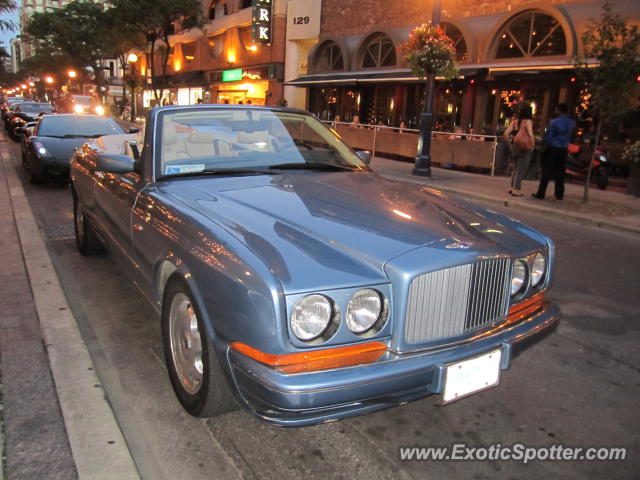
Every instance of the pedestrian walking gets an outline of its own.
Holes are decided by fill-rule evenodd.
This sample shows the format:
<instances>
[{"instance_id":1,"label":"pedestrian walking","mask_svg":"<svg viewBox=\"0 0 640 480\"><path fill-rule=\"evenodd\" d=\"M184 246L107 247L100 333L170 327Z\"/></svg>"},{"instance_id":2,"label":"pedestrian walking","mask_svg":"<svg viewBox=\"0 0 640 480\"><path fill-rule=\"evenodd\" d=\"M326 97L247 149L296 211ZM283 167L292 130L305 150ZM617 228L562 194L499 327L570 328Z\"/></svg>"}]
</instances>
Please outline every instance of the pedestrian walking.
<instances>
[{"instance_id":1,"label":"pedestrian walking","mask_svg":"<svg viewBox=\"0 0 640 480\"><path fill-rule=\"evenodd\" d=\"M556 200L562 200L564 196L564 184L568 145L570 141L572 133L575 128L575 121L568 117L568 105L563 103L556 106L557 117L550 121L549 125L544 135L543 142L545 146L542 157L542 175L537 192L531 195L535 198L540 199L544 199L549 181L554 178L555 196Z\"/></svg>"},{"instance_id":2,"label":"pedestrian walking","mask_svg":"<svg viewBox=\"0 0 640 480\"><path fill-rule=\"evenodd\" d=\"M535 143L532 121L532 107L528 104L522 103L519 108L517 117L512 119L504 134L505 138L512 142L510 146L510 154L515 167L511 177L509 193L513 196L519 197L523 196L522 190L522 181L529 167Z\"/></svg>"}]
</instances>

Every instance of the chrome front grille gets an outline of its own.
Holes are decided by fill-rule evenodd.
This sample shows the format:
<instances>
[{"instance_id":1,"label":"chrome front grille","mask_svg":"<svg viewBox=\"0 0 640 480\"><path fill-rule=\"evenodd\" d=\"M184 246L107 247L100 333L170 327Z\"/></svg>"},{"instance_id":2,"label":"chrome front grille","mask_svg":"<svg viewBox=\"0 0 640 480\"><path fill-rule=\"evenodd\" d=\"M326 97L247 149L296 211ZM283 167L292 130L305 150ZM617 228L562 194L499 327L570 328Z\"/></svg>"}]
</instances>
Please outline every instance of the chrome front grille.
<instances>
[{"instance_id":1,"label":"chrome front grille","mask_svg":"<svg viewBox=\"0 0 640 480\"><path fill-rule=\"evenodd\" d=\"M416 343L459 335L500 320L506 313L511 260L507 258L495 258L423 274L413 279L410 285L405 323L405 342Z\"/></svg>"}]
</instances>

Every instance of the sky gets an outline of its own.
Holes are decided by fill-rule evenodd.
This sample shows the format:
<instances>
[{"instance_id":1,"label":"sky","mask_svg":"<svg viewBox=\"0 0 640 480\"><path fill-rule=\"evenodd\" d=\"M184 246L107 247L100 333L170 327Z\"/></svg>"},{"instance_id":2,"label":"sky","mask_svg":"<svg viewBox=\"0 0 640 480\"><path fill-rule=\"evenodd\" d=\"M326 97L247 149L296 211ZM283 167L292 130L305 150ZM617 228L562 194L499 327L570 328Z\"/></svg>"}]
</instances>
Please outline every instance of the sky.
<instances>
[{"instance_id":1,"label":"sky","mask_svg":"<svg viewBox=\"0 0 640 480\"><path fill-rule=\"evenodd\" d=\"M4 12L2 15L2 20L11 20L16 26L16 30L10 31L0 32L0 40L7 51L9 51L9 41L13 38L20 33L17 27L19 18L19 9L17 8L8 14Z\"/></svg>"}]
</instances>

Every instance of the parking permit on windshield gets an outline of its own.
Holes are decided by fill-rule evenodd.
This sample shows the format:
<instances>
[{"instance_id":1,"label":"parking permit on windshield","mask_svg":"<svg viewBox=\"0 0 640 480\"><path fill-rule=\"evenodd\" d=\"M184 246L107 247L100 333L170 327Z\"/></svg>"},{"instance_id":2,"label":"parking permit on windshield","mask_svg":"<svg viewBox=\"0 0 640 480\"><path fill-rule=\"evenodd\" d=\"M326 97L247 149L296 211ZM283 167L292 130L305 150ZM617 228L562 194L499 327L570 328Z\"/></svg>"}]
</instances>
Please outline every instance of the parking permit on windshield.
<instances>
[{"instance_id":1,"label":"parking permit on windshield","mask_svg":"<svg viewBox=\"0 0 640 480\"><path fill-rule=\"evenodd\" d=\"M201 171L205 168L204 164L198 164L194 165L187 165L165 166L165 175L185 173Z\"/></svg>"}]
</instances>

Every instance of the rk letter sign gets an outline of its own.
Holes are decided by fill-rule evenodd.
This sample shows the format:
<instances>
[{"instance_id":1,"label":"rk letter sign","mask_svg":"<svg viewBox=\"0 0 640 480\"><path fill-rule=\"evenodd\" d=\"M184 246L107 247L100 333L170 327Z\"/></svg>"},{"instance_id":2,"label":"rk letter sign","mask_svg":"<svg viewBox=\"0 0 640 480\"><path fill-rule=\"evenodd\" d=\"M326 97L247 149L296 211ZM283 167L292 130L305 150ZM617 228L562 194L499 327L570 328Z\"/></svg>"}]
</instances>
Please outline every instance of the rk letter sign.
<instances>
[{"instance_id":1,"label":"rk letter sign","mask_svg":"<svg viewBox=\"0 0 640 480\"><path fill-rule=\"evenodd\" d=\"M265 45L270 45L272 40L272 0L253 0L252 33L252 41L255 43Z\"/></svg>"}]
</instances>

